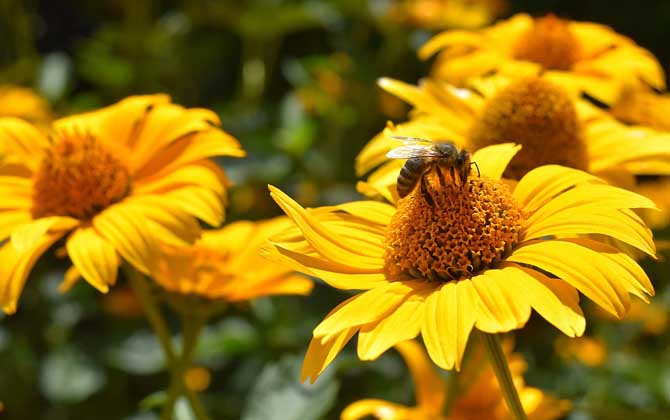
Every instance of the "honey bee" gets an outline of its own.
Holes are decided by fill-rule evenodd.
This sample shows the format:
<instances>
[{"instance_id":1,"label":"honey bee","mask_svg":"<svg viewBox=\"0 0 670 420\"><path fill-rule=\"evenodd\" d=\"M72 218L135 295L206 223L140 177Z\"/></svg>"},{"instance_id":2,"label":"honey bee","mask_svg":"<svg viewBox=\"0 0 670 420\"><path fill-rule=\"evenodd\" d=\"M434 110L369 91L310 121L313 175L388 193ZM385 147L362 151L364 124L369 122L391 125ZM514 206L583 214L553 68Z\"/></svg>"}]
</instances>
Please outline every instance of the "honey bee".
<instances>
[{"instance_id":1,"label":"honey bee","mask_svg":"<svg viewBox=\"0 0 670 420\"><path fill-rule=\"evenodd\" d=\"M393 149L387 154L387 158L402 159L407 159L397 178L397 191L400 198L404 198L412 192L420 181L422 194L428 203L433 205L433 200L428 191L425 175L434 169L441 185L446 188L446 180L442 170L448 170L453 183L458 175L459 184L464 185L473 164L479 170L475 162L470 162L471 154L465 150L459 150L452 142L439 142L420 138L400 136L391 136L392 138L403 141L403 145Z\"/></svg>"}]
</instances>

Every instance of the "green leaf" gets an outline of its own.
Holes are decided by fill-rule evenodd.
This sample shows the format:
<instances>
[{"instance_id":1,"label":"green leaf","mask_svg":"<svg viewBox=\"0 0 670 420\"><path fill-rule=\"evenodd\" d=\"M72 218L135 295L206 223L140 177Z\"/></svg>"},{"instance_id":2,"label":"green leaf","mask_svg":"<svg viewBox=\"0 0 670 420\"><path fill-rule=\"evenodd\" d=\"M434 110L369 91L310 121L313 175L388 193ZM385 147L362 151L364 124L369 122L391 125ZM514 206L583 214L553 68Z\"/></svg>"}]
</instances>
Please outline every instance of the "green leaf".
<instances>
[{"instance_id":1,"label":"green leaf","mask_svg":"<svg viewBox=\"0 0 670 420\"><path fill-rule=\"evenodd\" d=\"M259 341L258 331L248 322L241 318L235 317L229 317L213 325L206 327L199 338L195 353L196 360L209 366L220 366L224 364L227 358L236 355L247 353L257 348Z\"/></svg>"},{"instance_id":2,"label":"green leaf","mask_svg":"<svg viewBox=\"0 0 670 420\"><path fill-rule=\"evenodd\" d=\"M102 388L106 381L103 370L79 350L71 347L64 347L49 355L43 365L40 372L40 389L47 398L53 402L59 402L76 403L84 400Z\"/></svg>"},{"instance_id":3,"label":"green leaf","mask_svg":"<svg viewBox=\"0 0 670 420\"><path fill-rule=\"evenodd\" d=\"M285 356L280 361L266 365L253 386L242 415L242 420L316 420L321 418L334 404L339 387L339 383L327 372L313 385L299 383L302 360L299 356Z\"/></svg>"}]
</instances>

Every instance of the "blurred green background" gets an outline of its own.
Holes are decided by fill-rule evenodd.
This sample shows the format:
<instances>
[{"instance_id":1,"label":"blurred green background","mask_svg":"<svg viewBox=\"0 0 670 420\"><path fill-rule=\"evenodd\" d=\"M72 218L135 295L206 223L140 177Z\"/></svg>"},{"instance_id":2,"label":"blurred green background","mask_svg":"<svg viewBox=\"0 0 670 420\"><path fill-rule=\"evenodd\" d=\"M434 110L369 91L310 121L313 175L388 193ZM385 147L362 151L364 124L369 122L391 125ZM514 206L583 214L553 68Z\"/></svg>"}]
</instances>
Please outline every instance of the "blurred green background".
<instances>
[{"instance_id":1,"label":"blurred green background","mask_svg":"<svg viewBox=\"0 0 670 420\"><path fill-rule=\"evenodd\" d=\"M50 100L57 115L104 106L131 94L167 92L181 105L212 108L222 117L224 129L237 137L250 156L242 160L221 160L236 185L231 192L229 219L257 219L280 214L267 192L267 183L278 185L305 206L334 203L356 198L353 161L360 148L390 120L403 121L407 106L376 88L375 79L386 75L413 83L428 72L429 64L416 59L416 49L436 31L406 23L392 14L393 0L282 1L278 0L219 1L207 0L177 1L120 0L84 1L0 0L0 83L31 86ZM0 419L110 419L149 420L157 418L148 411L161 398L157 392L168 383L160 349L123 281L107 297L82 284L64 296L57 292L63 268L55 259L43 258L28 284L16 316L0 318L0 400L6 405ZM214 419L277 420L336 419L345 405L360 398L383 398L405 403L413 401L412 385L401 359L392 351L373 363L361 363L349 348L315 387L300 386L297 370L314 326L344 295L319 285L311 297L264 299L230 310L206 329L195 359L212 373L212 383L202 396ZM595 364L555 352L557 331L535 317L515 341L529 362L528 382L575 402L570 420L605 419L662 419L670 412L670 335L668 331L670 268L667 250L660 262L644 262L657 290L654 309L620 323L602 318L584 302L591 315L586 332L606 349L607 357ZM511 1L503 15L523 11L607 23L651 50L667 68L669 59L670 1L552 1ZM647 324L649 316L657 322L655 329ZM180 418L190 418L185 409ZM670 237L667 230L658 237Z\"/></svg>"}]
</instances>

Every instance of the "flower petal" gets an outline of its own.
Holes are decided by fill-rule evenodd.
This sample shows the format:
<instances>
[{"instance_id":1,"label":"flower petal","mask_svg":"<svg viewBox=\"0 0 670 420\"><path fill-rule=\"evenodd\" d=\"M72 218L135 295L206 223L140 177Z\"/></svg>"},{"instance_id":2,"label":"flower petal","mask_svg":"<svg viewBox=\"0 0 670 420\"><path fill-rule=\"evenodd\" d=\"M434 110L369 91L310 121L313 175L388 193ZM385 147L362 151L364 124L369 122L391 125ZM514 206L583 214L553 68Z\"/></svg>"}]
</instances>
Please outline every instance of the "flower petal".
<instances>
[{"instance_id":1,"label":"flower petal","mask_svg":"<svg viewBox=\"0 0 670 420\"><path fill-rule=\"evenodd\" d=\"M512 143L501 143L479 149L472 154L471 162L476 163L481 175L493 179L501 179L502 175L510 161L523 146Z\"/></svg>"},{"instance_id":2,"label":"flower petal","mask_svg":"<svg viewBox=\"0 0 670 420\"><path fill-rule=\"evenodd\" d=\"M430 360L423 347L413 340L409 340L397 344L395 347L401 354L411 373L416 391L416 399L419 406L426 411L434 413L439 413L442 409L446 393L446 384L442 377L437 373L435 367Z\"/></svg>"},{"instance_id":3,"label":"flower petal","mask_svg":"<svg viewBox=\"0 0 670 420\"><path fill-rule=\"evenodd\" d=\"M528 172L519 182L513 192L515 199L523 206L526 211L533 212L550 201L554 197L572 187L578 184L585 183L605 183L601 179L581 171L557 165L544 165Z\"/></svg>"},{"instance_id":4,"label":"flower petal","mask_svg":"<svg viewBox=\"0 0 670 420\"><path fill-rule=\"evenodd\" d=\"M32 171L37 170L45 149L49 148L49 143L45 135L32 125L18 118L5 117L0 120L0 156L18 156L19 163L26 166Z\"/></svg>"},{"instance_id":5,"label":"flower petal","mask_svg":"<svg viewBox=\"0 0 670 420\"><path fill-rule=\"evenodd\" d=\"M73 218L60 216L50 216L32 220L14 229L11 235L11 241L14 247L20 252L24 252L34 248L41 239L45 235L50 231L66 231L78 225L79 221Z\"/></svg>"},{"instance_id":6,"label":"flower petal","mask_svg":"<svg viewBox=\"0 0 670 420\"><path fill-rule=\"evenodd\" d=\"M66 244L66 248L69 256L77 270L86 281L101 292L105 293L109 291L109 286L115 284L119 263L119 259L115 249L106 239L102 237L91 227L77 228L68 238Z\"/></svg>"},{"instance_id":7,"label":"flower petal","mask_svg":"<svg viewBox=\"0 0 670 420\"><path fill-rule=\"evenodd\" d=\"M579 296L575 288L560 279L552 279L537 271L524 267L515 265L503 268L503 272L509 272L509 287L523 292L517 297L525 300L544 318L568 336L573 337L582 335L585 328L585 320L579 304Z\"/></svg>"},{"instance_id":8,"label":"flower petal","mask_svg":"<svg viewBox=\"0 0 670 420\"><path fill-rule=\"evenodd\" d=\"M631 276L625 273L609 259L598 252L589 248L572 242L560 240L551 240L529 244L514 250L508 258L509 261L530 265L555 275L579 290L590 299L620 319L625 314L630 304L630 298L624 286L625 282L621 279L621 275Z\"/></svg>"},{"instance_id":9,"label":"flower petal","mask_svg":"<svg viewBox=\"0 0 670 420\"><path fill-rule=\"evenodd\" d=\"M454 369L459 370L463 354L471 331L477 318L477 309L475 291L470 281L461 281L444 284L438 291L434 292L426 299L424 320L421 331L426 347L431 358L436 364L444 369Z\"/></svg>"},{"instance_id":10,"label":"flower petal","mask_svg":"<svg viewBox=\"0 0 670 420\"><path fill-rule=\"evenodd\" d=\"M347 328L334 335L327 341L323 342L318 338L313 338L310 343L304 359L301 374L301 381L306 381L309 377L310 383L314 383L318 377L333 360L341 350L349 341L359 328Z\"/></svg>"},{"instance_id":11,"label":"flower petal","mask_svg":"<svg viewBox=\"0 0 670 420\"><path fill-rule=\"evenodd\" d=\"M419 334L425 310L424 303L427 294L419 292L410 296L389 314L378 321L378 322L365 325L361 328L358 338L358 357L362 360L374 360L385 351L400 342L415 338Z\"/></svg>"},{"instance_id":12,"label":"flower petal","mask_svg":"<svg viewBox=\"0 0 670 420\"><path fill-rule=\"evenodd\" d=\"M374 399L364 399L355 402L346 407L341 414L340 420L358 420L372 416L380 420L395 420L410 419L409 413L410 409L401 405L382 400Z\"/></svg>"},{"instance_id":13,"label":"flower petal","mask_svg":"<svg viewBox=\"0 0 670 420\"><path fill-rule=\"evenodd\" d=\"M515 273L508 271L495 269L486 271L482 274L472 278L471 282L478 295L478 313L475 325L479 330L490 333L505 332L522 327L529 319L531 308L527 300L517 298L518 289L509 286Z\"/></svg>"},{"instance_id":14,"label":"flower petal","mask_svg":"<svg viewBox=\"0 0 670 420\"><path fill-rule=\"evenodd\" d=\"M145 274L149 272L148 263L154 259L157 251L157 245L154 241L150 226L143 220L137 217L138 212L133 210L133 206L123 202L109 207L93 218L93 226L103 237L109 241L123 258Z\"/></svg>"},{"instance_id":15,"label":"flower petal","mask_svg":"<svg viewBox=\"0 0 670 420\"><path fill-rule=\"evenodd\" d=\"M392 312L410 295L423 286L422 282L412 281L405 282L392 282L359 294L348 299L337 306L326 317L313 331L314 337L321 338L323 342L328 341L336 334L345 329L360 326L378 321Z\"/></svg>"},{"instance_id":16,"label":"flower petal","mask_svg":"<svg viewBox=\"0 0 670 420\"><path fill-rule=\"evenodd\" d=\"M36 241L32 242L30 247L20 251L8 241L0 246L0 304L4 312L8 314L13 314L16 310L19 297L30 272L40 256L54 243L64 235L65 231L57 231L59 232L47 233L37 238Z\"/></svg>"}]
</instances>

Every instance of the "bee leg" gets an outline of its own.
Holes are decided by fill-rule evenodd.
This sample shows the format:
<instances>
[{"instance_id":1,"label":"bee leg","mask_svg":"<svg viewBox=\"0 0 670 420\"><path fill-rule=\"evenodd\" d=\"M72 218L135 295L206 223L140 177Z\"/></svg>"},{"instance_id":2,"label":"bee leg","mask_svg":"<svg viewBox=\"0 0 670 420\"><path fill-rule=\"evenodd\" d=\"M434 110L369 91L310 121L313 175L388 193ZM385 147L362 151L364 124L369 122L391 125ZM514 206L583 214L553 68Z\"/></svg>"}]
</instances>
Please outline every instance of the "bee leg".
<instances>
[{"instance_id":1,"label":"bee leg","mask_svg":"<svg viewBox=\"0 0 670 420\"><path fill-rule=\"evenodd\" d=\"M471 162L470 166L471 165L474 165L477 171L478 177L481 177L480 169L479 168L477 162Z\"/></svg>"},{"instance_id":2,"label":"bee leg","mask_svg":"<svg viewBox=\"0 0 670 420\"><path fill-rule=\"evenodd\" d=\"M434 207L434 201L428 189L427 181L425 175L421 177L421 191L422 195L428 204L432 207Z\"/></svg>"},{"instance_id":3,"label":"bee leg","mask_svg":"<svg viewBox=\"0 0 670 420\"><path fill-rule=\"evenodd\" d=\"M440 185L444 190L447 186L443 171L441 167L436 165L436 171L437 175Z\"/></svg>"}]
</instances>

